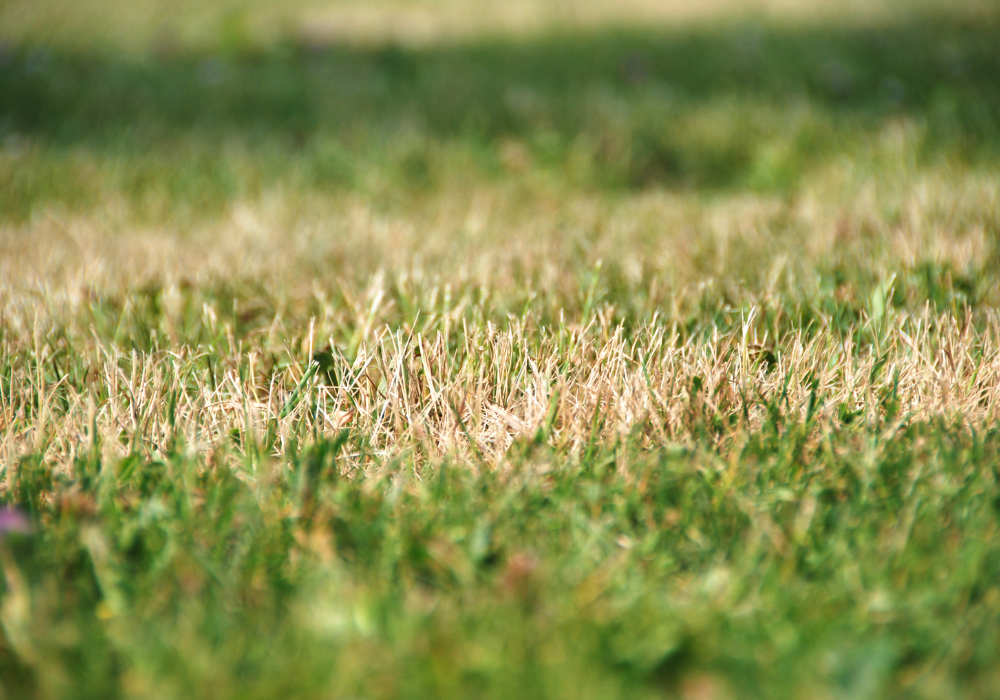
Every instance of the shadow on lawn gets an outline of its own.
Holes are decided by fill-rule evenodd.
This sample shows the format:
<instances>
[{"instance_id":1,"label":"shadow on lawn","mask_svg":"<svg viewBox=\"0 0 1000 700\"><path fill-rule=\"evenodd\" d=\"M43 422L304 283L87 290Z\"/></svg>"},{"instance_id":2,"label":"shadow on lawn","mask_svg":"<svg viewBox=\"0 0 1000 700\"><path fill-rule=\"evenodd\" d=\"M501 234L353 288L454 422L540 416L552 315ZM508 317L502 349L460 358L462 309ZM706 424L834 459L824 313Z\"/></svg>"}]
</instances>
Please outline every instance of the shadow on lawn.
<instances>
[{"instance_id":1,"label":"shadow on lawn","mask_svg":"<svg viewBox=\"0 0 1000 700\"><path fill-rule=\"evenodd\" d=\"M262 153L257 180L286 177L290 169L306 173L314 186L352 186L357 160L389 158L403 181L419 185L434 180L435 150L463 143L486 170L524 163L559 168L573 180L599 186L638 188L650 186L787 190L812 162L838 154L854 155L874 135L901 117L918 128L917 158L944 156L961 163L992 162L1000 155L1000 33L996 22L925 16L875 28L778 28L746 23L711 29L611 30L517 41L502 40L421 50L302 46L293 43L267 50L234 49L214 55L165 54L139 60L93 55L71 55L26 46L9 52L0 66L0 139L41 144L52 151L79 149L111 158L157 152L164 161L180 157L185 171L203 171L202 186L224 187L235 178L218 159L224 144L237 144L254 159Z\"/></svg>"}]
</instances>

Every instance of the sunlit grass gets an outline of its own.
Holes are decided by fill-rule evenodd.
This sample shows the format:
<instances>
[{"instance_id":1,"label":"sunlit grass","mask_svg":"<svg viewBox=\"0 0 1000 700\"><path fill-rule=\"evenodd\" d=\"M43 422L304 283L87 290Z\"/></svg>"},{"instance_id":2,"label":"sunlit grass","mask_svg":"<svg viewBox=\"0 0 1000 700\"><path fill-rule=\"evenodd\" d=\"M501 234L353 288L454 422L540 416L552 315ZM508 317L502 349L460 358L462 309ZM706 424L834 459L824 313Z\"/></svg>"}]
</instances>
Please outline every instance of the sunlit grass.
<instances>
[{"instance_id":1,"label":"sunlit grass","mask_svg":"<svg viewBox=\"0 0 1000 700\"><path fill-rule=\"evenodd\" d=\"M516 4L504 11L475 3L390 5L142 4L102 21L108 6L45 1L0 9L0 298L0 568L0 690L5 698L260 698L993 698L998 677L1000 412L1000 58L995 13L982 5L902 7L769 3L733 11L729 4Z\"/></svg>"}]
</instances>

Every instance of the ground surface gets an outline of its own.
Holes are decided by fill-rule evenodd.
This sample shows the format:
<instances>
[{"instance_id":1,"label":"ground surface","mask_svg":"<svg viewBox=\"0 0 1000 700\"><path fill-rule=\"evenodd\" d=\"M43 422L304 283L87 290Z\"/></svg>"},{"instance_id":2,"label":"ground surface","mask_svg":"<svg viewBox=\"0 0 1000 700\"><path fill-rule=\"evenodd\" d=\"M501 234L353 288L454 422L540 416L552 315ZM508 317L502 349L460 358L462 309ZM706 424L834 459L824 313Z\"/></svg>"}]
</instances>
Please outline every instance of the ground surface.
<instances>
[{"instance_id":1,"label":"ground surface","mask_svg":"<svg viewBox=\"0 0 1000 700\"><path fill-rule=\"evenodd\" d=\"M990 4L712 3L459 3L347 4L189 3L34 0L0 5L0 444L3 512L0 683L3 698L997 698L1000 679L1000 29Z\"/></svg>"}]
</instances>

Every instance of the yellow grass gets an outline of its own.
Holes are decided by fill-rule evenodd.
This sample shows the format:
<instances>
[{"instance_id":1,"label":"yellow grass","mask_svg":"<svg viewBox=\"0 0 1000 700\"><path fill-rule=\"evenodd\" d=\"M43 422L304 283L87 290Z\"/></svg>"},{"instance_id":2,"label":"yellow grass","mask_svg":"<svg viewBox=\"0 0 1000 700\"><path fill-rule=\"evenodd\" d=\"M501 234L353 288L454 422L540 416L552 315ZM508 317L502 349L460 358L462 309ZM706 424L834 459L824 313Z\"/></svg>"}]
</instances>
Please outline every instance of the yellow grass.
<instances>
[{"instance_id":1,"label":"yellow grass","mask_svg":"<svg viewBox=\"0 0 1000 700\"><path fill-rule=\"evenodd\" d=\"M810 191L793 202L746 196L703 202L689 196L657 192L606 200L484 186L434 195L400 214L385 213L358 197L310 202L276 199L235 205L225 218L195 232L164 229L121 232L113 214L61 218L53 213L2 234L0 304L5 356L34 358L18 364L5 404L0 451L8 461L45 446L47 459L65 469L89 443L92 423L106 448L125 454L140 444L155 453L167 443L169 395L176 393L175 422L184 427L188 449L210 452L237 433L250 446L274 423L284 436L303 423L323 434L356 427L386 457L415 448L427 457L476 452L501 469L514 441L550 426L544 440L573 454L586 449L596 427L604 440L631 434L639 443L693 443L694 432L714 422L719 442L754 429L765 418L767 402L779 401L795 416L811 410L835 422L844 405L869 424L880 414L879 399L897 385L901 421L947 416L974 426L1000 418L1000 317L988 310L976 326L949 311L891 312L859 322L871 328L873 343L861 349L816 325L770 338L759 322L761 308L775 308L790 289L807 301L817 267L835 258L888 281L892 272L929 259L963 269L988 253L986 223L998 212L998 186L994 178L932 172L889 188L847 186L844 174L832 170L822 183L845 183L839 193ZM468 325L470 308L500 304L525 290L552 305L580 298L580 250L586 246L585 260L616 269L661 312L625 335L610 305L597 305L587 317L571 312L564 323L544 323L537 312ZM242 295L241 304L277 309L272 321L248 337L235 338L230 313L207 303L200 321L222 340L211 348L189 344L181 331L185 290L221 281L259 291ZM88 306L98 299L117 299L125 326L137 289L162 289L162 350L146 353L125 350L89 329ZM684 338L671 323L712 289L733 295L738 323L729 331ZM282 414L313 353L335 344L329 337L344 327L355 328L355 359L335 358L342 379L335 387L318 375L307 384L311 397ZM65 338L87 367L88 386L105 386L109 399L98 406L88 390L61 388L37 370L58 352ZM392 303L387 280L429 310L406 318ZM198 358L208 352L221 358L221 374L212 384ZM33 420L12 420L30 395L42 402ZM269 355L287 351L293 365L276 372ZM882 207L897 207L896 224L886 227ZM836 294L848 297L858 292L848 284ZM315 260L345 262L317 268Z\"/></svg>"}]
</instances>

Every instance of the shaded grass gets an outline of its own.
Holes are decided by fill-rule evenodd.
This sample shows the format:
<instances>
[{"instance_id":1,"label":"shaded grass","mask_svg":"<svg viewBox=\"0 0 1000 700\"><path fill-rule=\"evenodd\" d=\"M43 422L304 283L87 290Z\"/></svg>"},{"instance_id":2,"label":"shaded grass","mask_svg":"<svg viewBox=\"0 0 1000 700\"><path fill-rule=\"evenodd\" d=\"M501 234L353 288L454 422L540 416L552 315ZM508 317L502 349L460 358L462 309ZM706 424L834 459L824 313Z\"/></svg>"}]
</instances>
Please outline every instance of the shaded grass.
<instances>
[{"instance_id":1,"label":"shaded grass","mask_svg":"<svg viewBox=\"0 0 1000 700\"><path fill-rule=\"evenodd\" d=\"M11 145L2 170L5 217L23 221L37 206L56 203L84 209L110 197L122 198L138 214L158 219L219 214L230 201L258 196L280 184L296 190L358 190L375 197L449 186L458 179L524 178L524 171L545 173L564 186L616 191L659 187L794 193L819 167L847 156L864 168L881 169L878 153L868 153L887 123L913 122L918 134L906 144L906 157L917 167L943 161L986 169L995 161L1000 137L995 116L1000 102L994 21L906 14L880 27L738 24L730 27L641 32L622 30L422 49L277 46L200 55L180 54L127 58L24 46L0 66L0 123Z\"/></svg>"}]
</instances>

